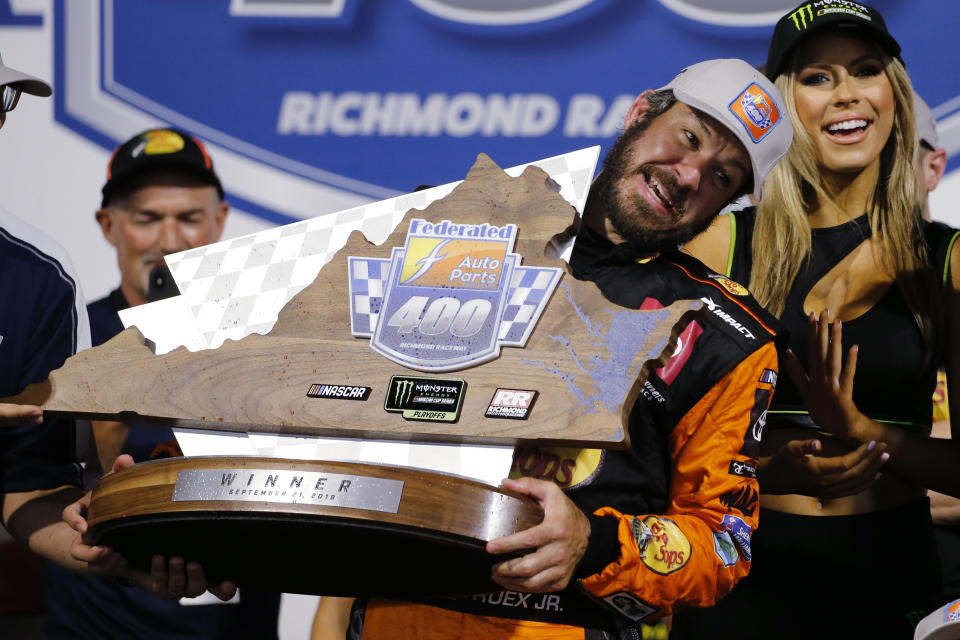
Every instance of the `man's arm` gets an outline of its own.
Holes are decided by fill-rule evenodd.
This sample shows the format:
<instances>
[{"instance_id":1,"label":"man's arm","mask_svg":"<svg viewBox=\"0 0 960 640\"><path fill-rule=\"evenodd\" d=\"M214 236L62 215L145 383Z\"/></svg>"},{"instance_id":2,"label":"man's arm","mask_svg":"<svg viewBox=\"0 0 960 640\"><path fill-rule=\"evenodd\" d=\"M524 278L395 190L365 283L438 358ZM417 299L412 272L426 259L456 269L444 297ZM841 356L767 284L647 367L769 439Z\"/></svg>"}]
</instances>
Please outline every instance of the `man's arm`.
<instances>
[{"instance_id":1,"label":"man's arm","mask_svg":"<svg viewBox=\"0 0 960 640\"><path fill-rule=\"evenodd\" d=\"M777 371L777 358L774 343L766 343L720 380L682 419L670 436L670 455L673 470L669 506L665 514L627 515L606 507L597 514L617 522L617 559L592 575L583 578L583 587L598 598L625 591L637 596L662 616L681 608L710 606L723 597L749 572L752 557L749 540L757 524L759 488L755 475L756 459L745 453L745 440L759 434L774 387L764 381L764 370ZM582 565L597 565L588 552Z\"/></svg>"},{"instance_id":2,"label":"man's arm","mask_svg":"<svg viewBox=\"0 0 960 640\"><path fill-rule=\"evenodd\" d=\"M2 498L2 509L3 523L15 538L23 543L32 551L69 569L77 571L85 569L85 565L72 557L70 553L71 546L77 537L77 533L62 521L61 514L64 508L82 495L82 491L74 487L62 487L51 490L39 490L4 494Z\"/></svg>"},{"instance_id":3,"label":"man's arm","mask_svg":"<svg viewBox=\"0 0 960 640\"><path fill-rule=\"evenodd\" d=\"M519 591L553 591L580 577L583 590L623 611L634 603L632 613L647 611L643 618L661 617L683 607L710 606L720 599L750 570L750 536L757 525L758 483L751 470L756 468L756 460L742 453L746 436L769 403L772 387L761 380L764 369L777 370L775 346L771 343L756 351L714 386L682 419L671 435L670 445L673 473L669 508L665 514L624 514L607 506L586 518L554 484L528 479L510 483L508 488L536 497L546 508L542 525L490 542L488 550L497 554L536 546L535 552L494 566L494 579L500 584Z\"/></svg>"}]
</instances>

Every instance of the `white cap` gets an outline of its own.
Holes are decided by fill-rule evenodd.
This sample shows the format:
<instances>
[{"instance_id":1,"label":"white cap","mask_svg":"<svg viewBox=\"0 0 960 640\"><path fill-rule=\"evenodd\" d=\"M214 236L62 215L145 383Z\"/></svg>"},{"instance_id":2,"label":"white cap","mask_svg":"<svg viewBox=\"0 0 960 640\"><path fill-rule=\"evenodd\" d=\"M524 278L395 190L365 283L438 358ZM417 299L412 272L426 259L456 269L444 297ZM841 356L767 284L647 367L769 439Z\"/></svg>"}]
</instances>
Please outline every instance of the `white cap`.
<instances>
[{"instance_id":1,"label":"white cap","mask_svg":"<svg viewBox=\"0 0 960 640\"><path fill-rule=\"evenodd\" d=\"M916 126L919 139L927 144L934 149L939 148L939 139L936 127L936 121L930 108L922 98L915 91L913 94Z\"/></svg>"},{"instance_id":2,"label":"white cap","mask_svg":"<svg viewBox=\"0 0 960 640\"><path fill-rule=\"evenodd\" d=\"M713 117L732 131L745 147L750 157L753 170L754 188L753 195L757 200L761 199L763 182L770 171L788 150L793 138L793 128L779 91L770 80L746 62L739 59L716 59L695 64L686 68L662 89L671 89L678 100Z\"/></svg>"},{"instance_id":3,"label":"white cap","mask_svg":"<svg viewBox=\"0 0 960 640\"><path fill-rule=\"evenodd\" d=\"M955 640L960 639L960 600L953 600L939 608L922 619L916 628L914 635L914 640Z\"/></svg>"},{"instance_id":4,"label":"white cap","mask_svg":"<svg viewBox=\"0 0 960 640\"><path fill-rule=\"evenodd\" d=\"M15 84L19 85L22 91L26 93L42 97L47 97L52 94L52 90L49 84L35 77L11 68L4 65L0 58L0 86Z\"/></svg>"}]
</instances>

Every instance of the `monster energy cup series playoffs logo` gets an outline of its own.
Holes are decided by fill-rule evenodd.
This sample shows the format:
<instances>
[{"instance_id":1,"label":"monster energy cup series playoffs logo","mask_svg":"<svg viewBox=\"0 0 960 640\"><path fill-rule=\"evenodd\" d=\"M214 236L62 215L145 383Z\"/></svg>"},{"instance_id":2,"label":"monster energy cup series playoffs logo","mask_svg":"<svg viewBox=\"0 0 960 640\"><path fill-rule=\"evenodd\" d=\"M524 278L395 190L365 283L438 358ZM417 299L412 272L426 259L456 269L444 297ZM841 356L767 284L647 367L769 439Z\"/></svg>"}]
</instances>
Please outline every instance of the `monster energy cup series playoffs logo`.
<instances>
[{"instance_id":1,"label":"monster energy cup series playoffs logo","mask_svg":"<svg viewBox=\"0 0 960 640\"><path fill-rule=\"evenodd\" d=\"M424 421L454 422L458 420L466 383L461 379L435 378L423 378L397 375L391 377L383 408L390 413L400 413L405 419Z\"/></svg>"}]
</instances>

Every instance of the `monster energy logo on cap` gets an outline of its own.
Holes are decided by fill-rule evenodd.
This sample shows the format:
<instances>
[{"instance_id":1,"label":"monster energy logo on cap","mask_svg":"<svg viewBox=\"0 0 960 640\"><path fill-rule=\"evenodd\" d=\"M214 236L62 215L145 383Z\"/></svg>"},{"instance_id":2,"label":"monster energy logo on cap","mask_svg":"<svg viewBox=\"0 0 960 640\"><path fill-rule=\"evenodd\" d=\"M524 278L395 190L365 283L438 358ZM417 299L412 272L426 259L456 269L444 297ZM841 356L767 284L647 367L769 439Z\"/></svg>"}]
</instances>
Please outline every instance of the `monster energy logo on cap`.
<instances>
[{"instance_id":1,"label":"monster energy logo on cap","mask_svg":"<svg viewBox=\"0 0 960 640\"><path fill-rule=\"evenodd\" d=\"M809 3L801 6L788 16L798 31L802 31L812 24L815 17L839 13L851 15L867 21L872 20L867 8L857 3L844 0L829 0L831 1Z\"/></svg>"},{"instance_id":2,"label":"monster energy logo on cap","mask_svg":"<svg viewBox=\"0 0 960 640\"><path fill-rule=\"evenodd\" d=\"M800 7L789 15L797 29L798 30L802 30L806 28L808 21L812 23L813 17L811 5L807 4Z\"/></svg>"},{"instance_id":3,"label":"monster energy logo on cap","mask_svg":"<svg viewBox=\"0 0 960 640\"><path fill-rule=\"evenodd\" d=\"M404 376L392 376L390 382L384 404L384 409L388 412L401 414L405 419L424 421L457 422L459 416L466 385L463 379L427 378Z\"/></svg>"}]
</instances>

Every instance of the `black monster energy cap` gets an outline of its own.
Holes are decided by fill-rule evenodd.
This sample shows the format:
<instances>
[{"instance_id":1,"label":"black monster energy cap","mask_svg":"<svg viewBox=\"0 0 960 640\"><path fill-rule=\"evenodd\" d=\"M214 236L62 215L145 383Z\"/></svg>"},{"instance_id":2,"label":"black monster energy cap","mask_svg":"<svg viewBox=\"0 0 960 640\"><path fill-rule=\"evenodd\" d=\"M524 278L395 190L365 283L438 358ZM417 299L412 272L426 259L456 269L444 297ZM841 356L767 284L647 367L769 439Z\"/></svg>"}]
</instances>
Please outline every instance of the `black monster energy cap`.
<instances>
[{"instance_id":1,"label":"black monster energy cap","mask_svg":"<svg viewBox=\"0 0 960 640\"><path fill-rule=\"evenodd\" d=\"M771 42L764 72L770 79L774 79L783 72L797 46L812 35L821 32L825 28L852 28L860 30L863 34L880 45L885 52L894 57L899 56L901 49L898 43L888 31L882 16L877 10L864 4L847 0L822 0L804 2L777 22Z\"/></svg>"}]
</instances>

